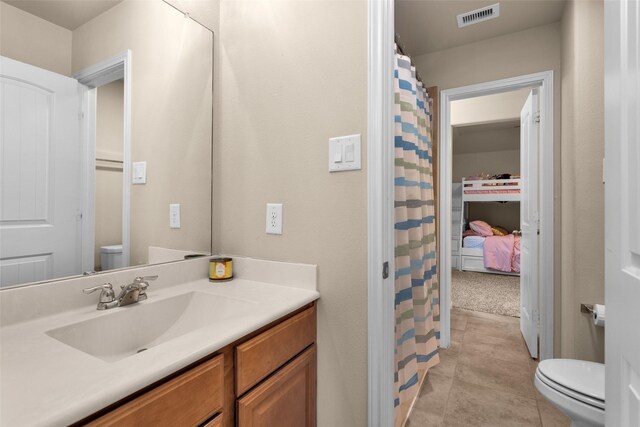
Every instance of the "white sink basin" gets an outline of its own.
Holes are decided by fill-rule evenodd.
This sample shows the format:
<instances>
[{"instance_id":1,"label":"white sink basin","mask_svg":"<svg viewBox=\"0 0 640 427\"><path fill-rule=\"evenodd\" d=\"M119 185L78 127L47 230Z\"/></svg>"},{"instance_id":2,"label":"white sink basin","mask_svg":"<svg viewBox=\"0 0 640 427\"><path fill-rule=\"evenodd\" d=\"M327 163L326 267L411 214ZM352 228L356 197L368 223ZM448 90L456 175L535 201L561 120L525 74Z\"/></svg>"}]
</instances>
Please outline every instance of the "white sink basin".
<instances>
[{"instance_id":1,"label":"white sink basin","mask_svg":"<svg viewBox=\"0 0 640 427\"><path fill-rule=\"evenodd\" d=\"M47 331L46 334L63 343L108 362L114 362L212 324L232 320L236 321L244 314L249 314L255 306L253 302L200 292L191 292L155 302L148 300L144 302L114 309L112 313L107 313L84 321Z\"/></svg>"}]
</instances>

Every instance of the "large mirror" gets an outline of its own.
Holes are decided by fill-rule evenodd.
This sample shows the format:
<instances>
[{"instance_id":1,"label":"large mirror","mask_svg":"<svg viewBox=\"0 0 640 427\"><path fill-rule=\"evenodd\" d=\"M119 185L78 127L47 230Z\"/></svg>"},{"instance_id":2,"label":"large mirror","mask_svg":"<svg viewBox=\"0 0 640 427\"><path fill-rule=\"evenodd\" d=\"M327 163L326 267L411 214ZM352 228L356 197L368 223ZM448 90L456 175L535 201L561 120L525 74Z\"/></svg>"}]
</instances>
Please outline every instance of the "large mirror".
<instances>
[{"instance_id":1,"label":"large mirror","mask_svg":"<svg viewBox=\"0 0 640 427\"><path fill-rule=\"evenodd\" d=\"M212 106L213 33L170 4L161 0L87 1L6 1L0 1L0 78L0 284L2 288L77 275L181 259L211 252Z\"/></svg>"}]
</instances>

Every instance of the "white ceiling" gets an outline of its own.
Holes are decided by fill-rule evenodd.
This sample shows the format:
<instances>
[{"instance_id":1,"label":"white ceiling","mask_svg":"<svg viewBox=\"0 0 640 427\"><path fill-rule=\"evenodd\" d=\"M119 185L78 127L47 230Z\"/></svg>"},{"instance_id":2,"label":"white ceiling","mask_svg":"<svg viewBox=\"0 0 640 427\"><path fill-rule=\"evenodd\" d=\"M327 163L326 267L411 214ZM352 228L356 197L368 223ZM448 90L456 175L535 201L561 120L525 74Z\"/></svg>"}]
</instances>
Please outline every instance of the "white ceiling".
<instances>
[{"instance_id":1,"label":"white ceiling","mask_svg":"<svg viewBox=\"0 0 640 427\"><path fill-rule=\"evenodd\" d=\"M462 126L454 126L452 138L453 146L453 155L462 154L514 150L520 150L520 124L519 120L505 121L481 124Z\"/></svg>"},{"instance_id":2,"label":"white ceiling","mask_svg":"<svg viewBox=\"0 0 640 427\"><path fill-rule=\"evenodd\" d=\"M4 2L36 16L72 31L121 2L123 0L3 0Z\"/></svg>"},{"instance_id":3,"label":"white ceiling","mask_svg":"<svg viewBox=\"0 0 640 427\"><path fill-rule=\"evenodd\" d=\"M395 0L395 31L406 54L415 56L447 49L559 21L565 5L565 0L500 0L500 17L459 29L456 20L456 15L497 3L499 1L493 0Z\"/></svg>"}]
</instances>

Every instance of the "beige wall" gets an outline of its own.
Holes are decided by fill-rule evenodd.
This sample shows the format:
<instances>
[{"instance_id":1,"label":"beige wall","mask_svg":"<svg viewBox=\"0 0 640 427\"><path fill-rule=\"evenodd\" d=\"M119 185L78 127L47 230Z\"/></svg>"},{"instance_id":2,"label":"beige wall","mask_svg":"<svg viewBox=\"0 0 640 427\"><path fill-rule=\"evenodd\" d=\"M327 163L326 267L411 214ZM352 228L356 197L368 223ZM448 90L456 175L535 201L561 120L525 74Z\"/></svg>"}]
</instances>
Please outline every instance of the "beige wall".
<instances>
[{"instance_id":1,"label":"beige wall","mask_svg":"<svg viewBox=\"0 0 640 427\"><path fill-rule=\"evenodd\" d=\"M101 246L122 244L122 199L123 177L122 164L97 160L101 159L123 161L123 122L124 100L124 87L123 80L118 80L97 89L96 124L96 154L95 233L94 269L98 271L102 270L100 250Z\"/></svg>"},{"instance_id":2,"label":"beige wall","mask_svg":"<svg viewBox=\"0 0 640 427\"><path fill-rule=\"evenodd\" d=\"M579 312L580 303L604 303L604 187L602 181L602 160L604 156L604 88L603 1L569 1L564 12L562 38L563 57L562 70L562 195L562 257L563 263L562 276L563 312L562 356L603 362L604 358L604 329L594 327L588 316Z\"/></svg>"},{"instance_id":3,"label":"beige wall","mask_svg":"<svg viewBox=\"0 0 640 427\"><path fill-rule=\"evenodd\" d=\"M367 387L367 183L365 170L330 174L327 167L328 141L330 137L360 133L363 141L363 165L366 165L367 92L367 3L363 1L337 1L311 0L267 2L244 1L222 2L220 18L221 103L219 113L218 161L215 165L220 180L216 185L219 197L220 249L226 253L273 259L317 264L319 268L318 341L318 426L366 426ZM265 211L267 202L283 202L283 236L265 234Z\"/></svg>"},{"instance_id":4,"label":"beige wall","mask_svg":"<svg viewBox=\"0 0 640 427\"><path fill-rule=\"evenodd\" d=\"M554 155L555 159L554 176L560 177L561 93L562 32L561 23L556 23L542 26L446 50L419 56L414 59L418 71L426 80L426 86L438 85L440 90L550 70L554 71ZM560 284L562 261L561 256L561 232L563 223L561 223L561 179L556 179L554 184L555 212L555 248L554 311L554 351L557 357L562 354L561 343L562 320L561 311L561 288Z\"/></svg>"},{"instance_id":5,"label":"beige wall","mask_svg":"<svg viewBox=\"0 0 640 427\"><path fill-rule=\"evenodd\" d=\"M527 88L518 90L466 99L459 100L451 102L451 112L450 121L452 126L463 124L475 124L511 120L520 118L520 112L528 96L530 89Z\"/></svg>"},{"instance_id":6,"label":"beige wall","mask_svg":"<svg viewBox=\"0 0 640 427\"><path fill-rule=\"evenodd\" d=\"M0 1L0 55L64 75L71 75L72 32L64 28L44 20L5 3Z\"/></svg>"},{"instance_id":7,"label":"beige wall","mask_svg":"<svg viewBox=\"0 0 640 427\"><path fill-rule=\"evenodd\" d=\"M131 186L131 265L146 264L149 245L176 249L209 251L211 247L211 165L213 34L161 1L138 1L126 0L73 32L73 70L77 71L118 54L127 49L132 49L132 161L147 161L147 184ZM180 203L182 228L169 229L168 208L169 203Z\"/></svg>"},{"instance_id":8,"label":"beige wall","mask_svg":"<svg viewBox=\"0 0 640 427\"><path fill-rule=\"evenodd\" d=\"M482 173L492 175L506 173L520 173L520 150L509 150L505 151L479 152L473 153L454 154L452 162L453 166L452 170L453 182L460 182L463 177L475 175Z\"/></svg>"}]
</instances>

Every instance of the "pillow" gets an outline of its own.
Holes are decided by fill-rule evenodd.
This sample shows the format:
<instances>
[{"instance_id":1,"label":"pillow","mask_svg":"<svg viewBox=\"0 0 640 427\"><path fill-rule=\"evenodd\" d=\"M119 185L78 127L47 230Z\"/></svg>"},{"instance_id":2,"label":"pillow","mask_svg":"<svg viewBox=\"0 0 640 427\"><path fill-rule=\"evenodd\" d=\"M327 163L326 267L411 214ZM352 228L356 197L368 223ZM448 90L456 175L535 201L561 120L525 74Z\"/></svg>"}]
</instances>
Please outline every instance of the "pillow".
<instances>
[{"instance_id":1,"label":"pillow","mask_svg":"<svg viewBox=\"0 0 640 427\"><path fill-rule=\"evenodd\" d=\"M472 221L469 225L472 230L478 233L482 236L492 236L493 234L492 230L490 225L483 221Z\"/></svg>"},{"instance_id":2,"label":"pillow","mask_svg":"<svg viewBox=\"0 0 640 427\"><path fill-rule=\"evenodd\" d=\"M504 228L500 226L493 226L495 227L491 227L491 229L493 233L493 235L498 236L505 236L509 234L509 232Z\"/></svg>"}]
</instances>

